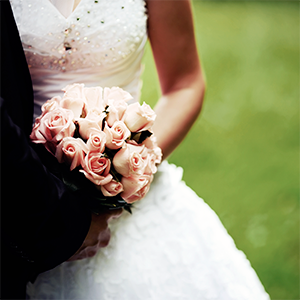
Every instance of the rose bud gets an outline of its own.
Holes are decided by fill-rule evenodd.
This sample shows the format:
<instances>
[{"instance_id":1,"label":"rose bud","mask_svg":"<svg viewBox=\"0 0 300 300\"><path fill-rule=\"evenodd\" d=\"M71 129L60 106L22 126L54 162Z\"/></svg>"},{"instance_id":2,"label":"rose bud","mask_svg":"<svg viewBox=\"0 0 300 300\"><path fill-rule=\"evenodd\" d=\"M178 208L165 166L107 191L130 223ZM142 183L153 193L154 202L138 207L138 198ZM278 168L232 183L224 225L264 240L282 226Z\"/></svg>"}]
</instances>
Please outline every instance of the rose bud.
<instances>
[{"instance_id":1,"label":"rose bud","mask_svg":"<svg viewBox=\"0 0 300 300\"><path fill-rule=\"evenodd\" d=\"M106 120L109 126L112 127L115 121L121 121L123 117L128 106L128 104L122 100L119 100L109 99L107 103L108 107L108 114Z\"/></svg>"},{"instance_id":2,"label":"rose bud","mask_svg":"<svg viewBox=\"0 0 300 300\"><path fill-rule=\"evenodd\" d=\"M119 100L124 101L126 102L134 98L129 93L118 87L114 87L110 88L105 87L104 90L104 104L105 106L108 105L108 101L110 100L121 101Z\"/></svg>"},{"instance_id":3,"label":"rose bud","mask_svg":"<svg viewBox=\"0 0 300 300\"><path fill-rule=\"evenodd\" d=\"M127 177L131 175L141 175L144 173L145 165L146 167L145 161L143 158L145 147L143 146L136 146L129 144L125 144L123 148L118 151L115 155L113 159L113 164L116 171L123 176Z\"/></svg>"},{"instance_id":4,"label":"rose bud","mask_svg":"<svg viewBox=\"0 0 300 300\"><path fill-rule=\"evenodd\" d=\"M87 145L79 138L65 137L59 144L56 149L56 151L55 155L59 163L65 162L70 165L70 171L83 164L84 158L84 152L86 153L88 152Z\"/></svg>"},{"instance_id":5,"label":"rose bud","mask_svg":"<svg viewBox=\"0 0 300 300\"><path fill-rule=\"evenodd\" d=\"M61 107L68 109L73 111L74 117L76 119L81 117L84 107L84 102L82 98L73 98L68 96L64 96L60 102Z\"/></svg>"},{"instance_id":6,"label":"rose bud","mask_svg":"<svg viewBox=\"0 0 300 300\"><path fill-rule=\"evenodd\" d=\"M111 197L115 196L122 192L123 190L123 185L121 183L114 180L113 180L108 183L104 185L101 185L100 188L104 196Z\"/></svg>"},{"instance_id":7,"label":"rose bud","mask_svg":"<svg viewBox=\"0 0 300 300\"><path fill-rule=\"evenodd\" d=\"M116 121L111 128L106 124L105 125L104 131L106 135L106 144L107 148L112 149L116 149L120 148L124 145L125 141L130 135L131 134L129 130L126 126L122 121Z\"/></svg>"},{"instance_id":8,"label":"rose bud","mask_svg":"<svg viewBox=\"0 0 300 300\"><path fill-rule=\"evenodd\" d=\"M61 97L59 96L55 97L54 97L49 100L48 100L42 105L41 109L43 113L44 114L52 110L54 110L61 106L60 105Z\"/></svg>"},{"instance_id":9,"label":"rose bud","mask_svg":"<svg viewBox=\"0 0 300 300\"><path fill-rule=\"evenodd\" d=\"M111 174L109 173L111 164L110 160L102 155L101 153L98 154L94 152L89 152L85 157L85 159L83 165L83 170L80 170L80 172L84 173L85 176L96 185L104 185L110 182L113 178Z\"/></svg>"},{"instance_id":10,"label":"rose bud","mask_svg":"<svg viewBox=\"0 0 300 300\"><path fill-rule=\"evenodd\" d=\"M46 148L53 154L55 153L57 144L65 137L70 137L74 136L75 126L72 120L73 120L73 112L62 108L57 108L46 113L34 127L30 136L32 142L37 143L44 143Z\"/></svg>"},{"instance_id":11,"label":"rose bud","mask_svg":"<svg viewBox=\"0 0 300 300\"><path fill-rule=\"evenodd\" d=\"M151 109L151 107L144 102L142 106L140 104L136 102L137 103L130 104L127 109L125 114L124 121L124 122L131 132L136 132L150 129L152 126L156 117L156 116L155 112Z\"/></svg>"},{"instance_id":12,"label":"rose bud","mask_svg":"<svg viewBox=\"0 0 300 300\"><path fill-rule=\"evenodd\" d=\"M67 85L65 88L61 89L65 92L63 96L64 97L68 97L76 99L77 98L81 99L85 101L84 86L84 84L80 84L76 83L75 84Z\"/></svg>"},{"instance_id":13,"label":"rose bud","mask_svg":"<svg viewBox=\"0 0 300 300\"><path fill-rule=\"evenodd\" d=\"M121 197L128 203L132 203L136 201L140 200L145 197L145 196L148 192L150 188L150 185L153 179L153 175L149 176L150 175L143 175L141 176L123 177L121 180L124 190L121 194Z\"/></svg>"},{"instance_id":14,"label":"rose bud","mask_svg":"<svg viewBox=\"0 0 300 300\"><path fill-rule=\"evenodd\" d=\"M99 87L85 87L83 90L85 95L86 101L88 108L88 110L92 108L96 108L102 111L103 111L105 107L104 106L102 96L103 90L102 88L98 86Z\"/></svg>"},{"instance_id":15,"label":"rose bud","mask_svg":"<svg viewBox=\"0 0 300 300\"><path fill-rule=\"evenodd\" d=\"M89 151L93 152L103 153L105 149L106 138L106 134L102 131L94 128L91 128L89 131L89 137L87 142L87 146L89 150Z\"/></svg>"}]
</instances>

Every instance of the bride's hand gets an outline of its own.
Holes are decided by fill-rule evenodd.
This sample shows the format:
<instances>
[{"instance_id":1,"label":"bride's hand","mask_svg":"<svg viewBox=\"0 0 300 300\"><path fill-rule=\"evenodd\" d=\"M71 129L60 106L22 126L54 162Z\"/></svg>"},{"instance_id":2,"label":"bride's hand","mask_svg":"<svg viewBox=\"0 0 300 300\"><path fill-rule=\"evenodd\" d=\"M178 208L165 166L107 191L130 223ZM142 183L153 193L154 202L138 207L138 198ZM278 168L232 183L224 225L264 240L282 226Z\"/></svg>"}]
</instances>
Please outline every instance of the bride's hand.
<instances>
[{"instance_id":1,"label":"bride's hand","mask_svg":"<svg viewBox=\"0 0 300 300\"><path fill-rule=\"evenodd\" d=\"M68 261L80 260L85 258L94 256L100 248L105 247L108 245L110 238L110 229L108 228L108 224L111 219L118 218L122 213L122 209L115 209L117 210L112 210L102 213L98 215L92 214L92 219L89 231L81 247Z\"/></svg>"}]
</instances>

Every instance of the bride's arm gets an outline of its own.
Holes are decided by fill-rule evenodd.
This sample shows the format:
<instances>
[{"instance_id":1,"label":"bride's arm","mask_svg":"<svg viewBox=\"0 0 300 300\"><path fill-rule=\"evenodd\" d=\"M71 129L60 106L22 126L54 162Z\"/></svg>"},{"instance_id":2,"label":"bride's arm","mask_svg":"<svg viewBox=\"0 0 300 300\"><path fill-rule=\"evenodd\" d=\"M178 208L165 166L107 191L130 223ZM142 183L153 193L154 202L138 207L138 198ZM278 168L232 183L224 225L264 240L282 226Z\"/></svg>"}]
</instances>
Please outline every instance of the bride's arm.
<instances>
[{"instance_id":1,"label":"bride's arm","mask_svg":"<svg viewBox=\"0 0 300 300\"><path fill-rule=\"evenodd\" d=\"M157 117L153 128L156 136L165 158L179 145L199 115L202 105L205 89L205 84L198 56L194 34L193 22L190 1L186 0L163 1L157 0L147 0L148 14L148 33L160 81L162 96L155 107Z\"/></svg>"}]
</instances>

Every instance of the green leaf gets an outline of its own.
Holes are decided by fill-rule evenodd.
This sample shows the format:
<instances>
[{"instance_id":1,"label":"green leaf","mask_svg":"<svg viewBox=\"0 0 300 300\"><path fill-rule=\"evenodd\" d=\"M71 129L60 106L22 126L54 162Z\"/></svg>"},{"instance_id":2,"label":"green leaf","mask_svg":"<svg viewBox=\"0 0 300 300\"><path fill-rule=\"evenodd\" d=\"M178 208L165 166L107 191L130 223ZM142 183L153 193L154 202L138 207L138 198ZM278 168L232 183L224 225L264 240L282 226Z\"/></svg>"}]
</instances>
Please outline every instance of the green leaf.
<instances>
[{"instance_id":1,"label":"green leaf","mask_svg":"<svg viewBox=\"0 0 300 300\"><path fill-rule=\"evenodd\" d=\"M147 130L143 131L134 133L131 134L131 138L129 139L134 140L139 144L140 144L149 137L153 134L153 133Z\"/></svg>"}]
</instances>

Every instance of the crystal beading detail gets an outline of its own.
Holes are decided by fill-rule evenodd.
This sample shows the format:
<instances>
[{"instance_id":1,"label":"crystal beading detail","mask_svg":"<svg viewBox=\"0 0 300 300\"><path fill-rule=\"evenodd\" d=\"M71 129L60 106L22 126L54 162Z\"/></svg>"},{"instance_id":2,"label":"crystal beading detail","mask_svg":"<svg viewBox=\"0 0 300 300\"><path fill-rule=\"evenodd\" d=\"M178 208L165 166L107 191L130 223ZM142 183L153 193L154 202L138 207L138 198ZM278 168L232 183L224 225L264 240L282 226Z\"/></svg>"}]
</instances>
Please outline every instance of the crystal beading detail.
<instances>
[{"instance_id":1,"label":"crystal beading detail","mask_svg":"<svg viewBox=\"0 0 300 300\"><path fill-rule=\"evenodd\" d=\"M115 64L125 59L140 46L143 41L146 34L146 25L147 17L145 11L145 5L144 1L140 1L126 0L121 2L107 1L82 0L75 10L68 18L64 18L50 2L41 7L36 3L40 0L32 0L29 5L22 5L22 1L12 0L12 5L20 32L26 57L30 68L40 68L65 71ZM49 27L52 31L45 31L45 26L41 26L45 22L49 23ZM34 17L36 21L32 27L33 22L27 21ZM101 25L99 29L99 22Z\"/></svg>"}]
</instances>

